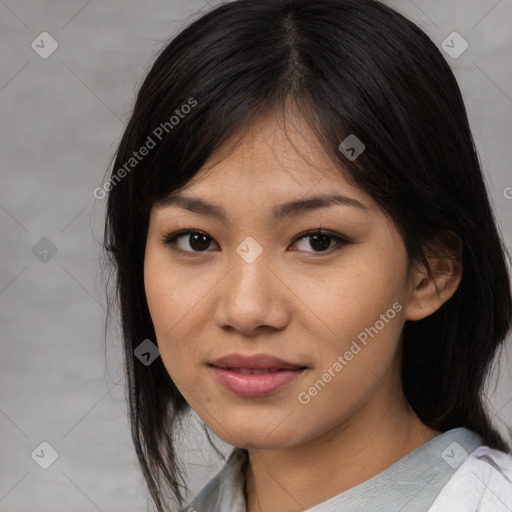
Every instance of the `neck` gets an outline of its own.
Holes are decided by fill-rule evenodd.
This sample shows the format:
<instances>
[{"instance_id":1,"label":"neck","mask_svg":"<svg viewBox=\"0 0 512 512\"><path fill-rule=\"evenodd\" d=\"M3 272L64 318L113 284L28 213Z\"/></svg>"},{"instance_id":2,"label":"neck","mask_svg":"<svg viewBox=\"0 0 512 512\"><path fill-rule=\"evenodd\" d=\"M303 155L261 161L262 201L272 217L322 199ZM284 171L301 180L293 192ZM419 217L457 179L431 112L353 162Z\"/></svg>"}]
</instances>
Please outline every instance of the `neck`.
<instances>
[{"instance_id":1,"label":"neck","mask_svg":"<svg viewBox=\"0 0 512 512\"><path fill-rule=\"evenodd\" d=\"M271 512L277 510L284 512L299 512L312 507L373 477L441 433L425 426L404 400L397 406L392 409L386 408L389 404L380 403L381 411L366 409L351 417L347 424L339 425L319 438L291 448L272 450L249 450L249 462L246 473L246 488L247 512Z\"/></svg>"}]
</instances>

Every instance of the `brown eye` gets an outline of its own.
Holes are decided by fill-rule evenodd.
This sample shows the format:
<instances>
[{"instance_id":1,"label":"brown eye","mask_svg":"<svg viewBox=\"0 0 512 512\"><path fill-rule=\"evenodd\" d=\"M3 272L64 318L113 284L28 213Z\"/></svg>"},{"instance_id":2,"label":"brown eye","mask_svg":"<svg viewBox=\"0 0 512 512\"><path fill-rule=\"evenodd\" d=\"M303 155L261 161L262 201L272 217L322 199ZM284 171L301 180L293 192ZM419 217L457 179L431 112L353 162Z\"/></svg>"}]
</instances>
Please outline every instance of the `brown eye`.
<instances>
[{"instance_id":1,"label":"brown eye","mask_svg":"<svg viewBox=\"0 0 512 512\"><path fill-rule=\"evenodd\" d=\"M164 245L168 246L174 251L193 256L208 252L208 249L213 239L206 234L195 230L182 230L166 236L163 240ZM303 233L296 237L293 243L303 242L304 246L300 251L320 254L324 253L329 254L349 243L347 240L338 235L328 232L324 232L320 230L315 230Z\"/></svg>"},{"instance_id":2,"label":"brown eye","mask_svg":"<svg viewBox=\"0 0 512 512\"><path fill-rule=\"evenodd\" d=\"M196 251L203 251L207 249L210 244L210 239L206 235L200 234L191 234L193 235L189 235L189 239L188 242L192 248Z\"/></svg>"},{"instance_id":3,"label":"brown eye","mask_svg":"<svg viewBox=\"0 0 512 512\"><path fill-rule=\"evenodd\" d=\"M163 241L164 244L171 247L175 250L180 252L192 254L196 253L205 252L213 239L207 235L198 231L187 230L189 231L179 231L168 236Z\"/></svg>"},{"instance_id":4,"label":"brown eye","mask_svg":"<svg viewBox=\"0 0 512 512\"><path fill-rule=\"evenodd\" d=\"M337 235L330 233L317 230L311 232L303 233L295 239L295 243L308 240L309 238L309 242L304 242L305 249L300 249L306 252L320 252L318 253L327 252L334 252L328 250L334 247L339 248L348 243L348 241ZM330 246L333 241L336 242L334 246ZM308 247L314 250L312 251L307 251Z\"/></svg>"}]
</instances>

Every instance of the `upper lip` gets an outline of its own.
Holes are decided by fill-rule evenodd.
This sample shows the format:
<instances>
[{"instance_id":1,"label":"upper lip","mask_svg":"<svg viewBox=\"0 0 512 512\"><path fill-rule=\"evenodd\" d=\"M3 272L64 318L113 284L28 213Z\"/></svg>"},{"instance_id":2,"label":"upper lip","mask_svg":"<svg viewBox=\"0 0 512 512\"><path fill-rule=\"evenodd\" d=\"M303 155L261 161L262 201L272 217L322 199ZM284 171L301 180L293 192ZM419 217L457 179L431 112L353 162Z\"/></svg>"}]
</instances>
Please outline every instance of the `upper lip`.
<instances>
[{"instance_id":1,"label":"upper lip","mask_svg":"<svg viewBox=\"0 0 512 512\"><path fill-rule=\"evenodd\" d=\"M236 353L230 354L215 360L210 364L217 367L224 368L257 369L272 369L276 370L281 369L295 369L306 368L305 365L296 364L288 362L276 357L266 354L246 355Z\"/></svg>"}]
</instances>

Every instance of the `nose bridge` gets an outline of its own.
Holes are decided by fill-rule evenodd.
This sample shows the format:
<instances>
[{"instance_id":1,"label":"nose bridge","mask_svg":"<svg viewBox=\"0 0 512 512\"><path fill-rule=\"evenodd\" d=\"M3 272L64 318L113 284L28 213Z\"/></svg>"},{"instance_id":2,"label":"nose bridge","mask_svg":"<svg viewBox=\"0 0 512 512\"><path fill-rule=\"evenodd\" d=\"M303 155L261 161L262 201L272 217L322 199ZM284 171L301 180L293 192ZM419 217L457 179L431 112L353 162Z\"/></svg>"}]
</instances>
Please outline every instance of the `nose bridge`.
<instances>
[{"instance_id":1,"label":"nose bridge","mask_svg":"<svg viewBox=\"0 0 512 512\"><path fill-rule=\"evenodd\" d=\"M239 254L248 247L241 244L237 249L237 254L232 256L232 270L229 276L229 283L227 293L229 298L238 303L238 308L243 308L245 302L245 308L248 310L255 308L260 309L268 300L272 287L269 280L268 258L262 254L255 256L254 249L250 248L246 253ZM237 301L237 299L243 299L243 301Z\"/></svg>"},{"instance_id":2,"label":"nose bridge","mask_svg":"<svg viewBox=\"0 0 512 512\"><path fill-rule=\"evenodd\" d=\"M279 328L285 320L285 313L281 294L283 290L270 268L270 262L259 245L260 250L252 240L246 240L238 246L230 261L231 269L226 278L219 303L217 320L224 325L230 325L241 331L251 331L260 325L271 325Z\"/></svg>"}]
</instances>

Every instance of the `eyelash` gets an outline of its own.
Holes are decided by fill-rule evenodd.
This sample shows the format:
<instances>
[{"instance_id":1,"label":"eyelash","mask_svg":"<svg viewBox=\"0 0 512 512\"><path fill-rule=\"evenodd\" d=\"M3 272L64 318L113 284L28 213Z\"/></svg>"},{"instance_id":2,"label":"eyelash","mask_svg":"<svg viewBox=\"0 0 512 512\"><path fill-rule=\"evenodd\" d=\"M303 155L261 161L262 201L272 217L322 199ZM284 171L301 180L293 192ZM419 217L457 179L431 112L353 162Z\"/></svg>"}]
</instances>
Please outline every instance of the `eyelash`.
<instances>
[{"instance_id":1,"label":"eyelash","mask_svg":"<svg viewBox=\"0 0 512 512\"><path fill-rule=\"evenodd\" d=\"M183 251L185 250L175 248L176 240L186 235L202 235L213 241L214 239L202 231L196 230L180 230L164 237L162 243L173 251L188 256L195 257L203 255L208 252L207 250L203 251ZM325 236L336 241L337 245L332 248L325 251L314 251L310 254L321 255L329 255L340 249L345 245L350 244L351 242L337 234L319 229L315 229L304 232L298 235L292 242L292 244L305 238L311 237L316 235L321 236Z\"/></svg>"}]
</instances>

